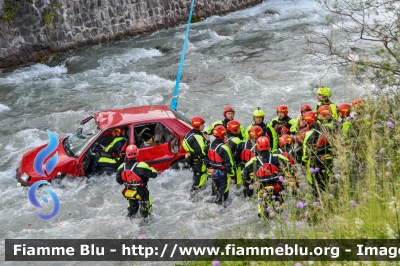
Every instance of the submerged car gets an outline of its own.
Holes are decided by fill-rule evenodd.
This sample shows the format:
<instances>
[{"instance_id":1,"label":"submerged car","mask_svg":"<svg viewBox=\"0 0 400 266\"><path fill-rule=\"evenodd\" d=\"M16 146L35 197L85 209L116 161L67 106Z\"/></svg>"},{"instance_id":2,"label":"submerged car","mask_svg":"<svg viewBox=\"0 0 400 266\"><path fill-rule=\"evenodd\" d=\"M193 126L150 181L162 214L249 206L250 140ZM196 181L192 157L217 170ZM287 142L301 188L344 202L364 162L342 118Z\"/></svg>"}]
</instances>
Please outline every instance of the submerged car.
<instances>
[{"instance_id":1,"label":"submerged car","mask_svg":"<svg viewBox=\"0 0 400 266\"><path fill-rule=\"evenodd\" d=\"M81 126L75 133L60 139L56 148L47 156L50 157L57 153L57 162L52 170L44 175L40 175L35 171L34 162L39 153L48 146L47 144L26 152L23 156L17 171L16 177L22 185L31 185L40 180L49 181L56 177L69 175L78 176L93 174L91 168L94 158L99 155L104 147L111 143L113 139L112 132L116 129L123 129L123 137L127 140L127 144L135 144L139 149L138 161L145 162L160 172L170 168L179 168L178 164L183 161L186 153L181 144L184 136L191 129L190 122L186 117L164 105L151 105L99 112L81 121ZM45 164L52 159L46 158ZM125 156L122 152L119 156Z\"/></svg>"}]
</instances>

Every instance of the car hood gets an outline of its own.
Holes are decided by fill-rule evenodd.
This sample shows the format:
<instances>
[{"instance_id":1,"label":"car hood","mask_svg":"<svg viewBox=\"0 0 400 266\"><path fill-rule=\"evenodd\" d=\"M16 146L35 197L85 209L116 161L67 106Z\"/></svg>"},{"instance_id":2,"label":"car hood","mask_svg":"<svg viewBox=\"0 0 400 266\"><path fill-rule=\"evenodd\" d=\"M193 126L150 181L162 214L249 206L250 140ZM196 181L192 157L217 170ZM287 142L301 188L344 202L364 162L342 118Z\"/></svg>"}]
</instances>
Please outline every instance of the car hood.
<instances>
[{"instance_id":1,"label":"car hood","mask_svg":"<svg viewBox=\"0 0 400 266\"><path fill-rule=\"evenodd\" d=\"M17 174L18 180L24 185L30 185L40 180L45 180L49 181L58 175L73 174L74 166L69 162L76 160L76 158L68 156L65 151L63 147L63 142L64 138L58 141L59 142L56 150L45 158L44 165L51 156L52 158L55 153L58 153L58 160L56 165L54 169L44 177L38 174L34 169L33 163L35 158L40 151L48 145L46 144L41 146L27 152L23 155ZM23 173L25 173L31 178L26 182L20 178ZM68 168L65 167L68 166Z\"/></svg>"}]
</instances>

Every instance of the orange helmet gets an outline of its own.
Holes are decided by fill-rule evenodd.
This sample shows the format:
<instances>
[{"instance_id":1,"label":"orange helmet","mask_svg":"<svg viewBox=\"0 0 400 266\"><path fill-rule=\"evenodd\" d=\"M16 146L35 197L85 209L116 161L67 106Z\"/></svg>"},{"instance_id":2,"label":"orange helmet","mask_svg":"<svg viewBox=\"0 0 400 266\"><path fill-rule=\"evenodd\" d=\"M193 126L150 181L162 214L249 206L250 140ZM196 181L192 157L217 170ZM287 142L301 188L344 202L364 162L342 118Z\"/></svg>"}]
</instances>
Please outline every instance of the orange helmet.
<instances>
[{"instance_id":1,"label":"orange helmet","mask_svg":"<svg viewBox=\"0 0 400 266\"><path fill-rule=\"evenodd\" d=\"M276 110L277 114L279 112L283 112L286 117L288 113L288 107L285 105L279 105Z\"/></svg>"},{"instance_id":2,"label":"orange helmet","mask_svg":"<svg viewBox=\"0 0 400 266\"><path fill-rule=\"evenodd\" d=\"M286 145L287 144L292 145L293 143L293 141L290 135L285 134L283 135L279 138L279 147L282 147Z\"/></svg>"},{"instance_id":3,"label":"orange helmet","mask_svg":"<svg viewBox=\"0 0 400 266\"><path fill-rule=\"evenodd\" d=\"M325 116L330 115L331 115L331 109L329 105L323 105L318 108L318 113L325 117Z\"/></svg>"},{"instance_id":4,"label":"orange helmet","mask_svg":"<svg viewBox=\"0 0 400 266\"><path fill-rule=\"evenodd\" d=\"M112 133L113 136L119 136L123 133L123 129L121 128L117 128L113 130Z\"/></svg>"},{"instance_id":5,"label":"orange helmet","mask_svg":"<svg viewBox=\"0 0 400 266\"><path fill-rule=\"evenodd\" d=\"M126 151L126 157L130 159L137 158L139 153L139 151L136 145L132 145L132 144L127 147L125 153Z\"/></svg>"},{"instance_id":6,"label":"orange helmet","mask_svg":"<svg viewBox=\"0 0 400 266\"><path fill-rule=\"evenodd\" d=\"M352 106L357 107L365 102L360 98L359 99L356 99L352 102Z\"/></svg>"},{"instance_id":7,"label":"orange helmet","mask_svg":"<svg viewBox=\"0 0 400 266\"><path fill-rule=\"evenodd\" d=\"M193 129L200 130L200 126L205 123L205 121L202 117L198 116L194 116L196 117L193 117L191 121L191 126L192 124Z\"/></svg>"},{"instance_id":8,"label":"orange helmet","mask_svg":"<svg viewBox=\"0 0 400 266\"><path fill-rule=\"evenodd\" d=\"M262 128L259 126L254 126L249 130L249 134L251 138L253 138L257 139L262 136L263 132Z\"/></svg>"},{"instance_id":9,"label":"orange helmet","mask_svg":"<svg viewBox=\"0 0 400 266\"><path fill-rule=\"evenodd\" d=\"M256 143L258 151L265 151L270 149L270 142L268 138L264 136L262 136L257 139L257 145Z\"/></svg>"},{"instance_id":10,"label":"orange helmet","mask_svg":"<svg viewBox=\"0 0 400 266\"><path fill-rule=\"evenodd\" d=\"M303 104L300 109L301 113L305 112L312 111L312 107L311 109L310 105L306 104Z\"/></svg>"},{"instance_id":11,"label":"orange helmet","mask_svg":"<svg viewBox=\"0 0 400 266\"><path fill-rule=\"evenodd\" d=\"M232 133L234 134L238 134L240 130L240 123L236 120L232 120L227 123L227 130Z\"/></svg>"},{"instance_id":12,"label":"orange helmet","mask_svg":"<svg viewBox=\"0 0 400 266\"><path fill-rule=\"evenodd\" d=\"M340 117L342 117L343 114L343 117L346 117L350 115L351 110L351 106L348 104L342 104L338 106L338 112Z\"/></svg>"},{"instance_id":13,"label":"orange helmet","mask_svg":"<svg viewBox=\"0 0 400 266\"><path fill-rule=\"evenodd\" d=\"M308 111L310 112L306 112L303 116L304 121L306 121L306 123L310 126L314 124L316 122L317 118L317 113L313 111Z\"/></svg>"},{"instance_id":14,"label":"orange helmet","mask_svg":"<svg viewBox=\"0 0 400 266\"><path fill-rule=\"evenodd\" d=\"M225 127L224 127L220 125L216 126L213 130L212 135L216 137L216 138L223 139L224 139L226 135L226 131Z\"/></svg>"},{"instance_id":15,"label":"orange helmet","mask_svg":"<svg viewBox=\"0 0 400 266\"><path fill-rule=\"evenodd\" d=\"M235 111L233 107L228 105L229 106L225 106L223 110L223 114L226 119L226 113L229 112L233 112L234 114Z\"/></svg>"}]
</instances>

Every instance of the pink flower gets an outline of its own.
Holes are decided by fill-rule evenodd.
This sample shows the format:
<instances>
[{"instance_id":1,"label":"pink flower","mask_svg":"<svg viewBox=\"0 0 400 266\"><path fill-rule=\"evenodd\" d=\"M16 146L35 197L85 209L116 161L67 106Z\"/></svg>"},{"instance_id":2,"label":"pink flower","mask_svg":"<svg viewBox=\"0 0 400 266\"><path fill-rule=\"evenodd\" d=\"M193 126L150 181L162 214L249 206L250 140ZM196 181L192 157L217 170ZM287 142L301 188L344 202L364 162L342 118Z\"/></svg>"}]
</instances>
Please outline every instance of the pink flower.
<instances>
[{"instance_id":1,"label":"pink flower","mask_svg":"<svg viewBox=\"0 0 400 266\"><path fill-rule=\"evenodd\" d=\"M304 215L306 216L304 217L308 217L309 215L309 211L306 211Z\"/></svg>"},{"instance_id":2,"label":"pink flower","mask_svg":"<svg viewBox=\"0 0 400 266\"><path fill-rule=\"evenodd\" d=\"M348 116L347 118L346 116L346 121L348 121L352 119L352 117Z\"/></svg>"},{"instance_id":3,"label":"pink flower","mask_svg":"<svg viewBox=\"0 0 400 266\"><path fill-rule=\"evenodd\" d=\"M315 169L311 167L309 170L312 174L313 173L315 172Z\"/></svg>"},{"instance_id":4,"label":"pink flower","mask_svg":"<svg viewBox=\"0 0 400 266\"><path fill-rule=\"evenodd\" d=\"M304 203L300 201L300 203L299 201L296 205L296 208L304 208Z\"/></svg>"},{"instance_id":5,"label":"pink flower","mask_svg":"<svg viewBox=\"0 0 400 266\"><path fill-rule=\"evenodd\" d=\"M319 172L320 168L316 167L315 170L315 172Z\"/></svg>"},{"instance_id":6,"label":"pink flower","mask_svg":"<svg viewBox=\"0 0 400 266\"><path fill-rule=\"evenodd\" d=\"M389 120L386 124L389 128L393 128L394 127L394 123L390 121Z\"/></svg>"},{"instance_id":7,"label":"pink flower","mask_svg":"<svg viewBox=\"0 0 400 266\"><path fill-rule=\"evenodd\" d=\"M390 161L389 160L386 164L387 167L390 167L392 165Z\"/></svg>"},{"instance_id":8,"label":"pink flower","mask_svg":"<svg viewBox=\"0 0 400 266\"><path fill-rule=\"evenodd\" d=\"M370 114L366 114L366 119L370 119L371 115L370 117Z\"/></svg>"},{"instance_id":9,"label":"pink flower","mask_svg":"<svg viewBox=\"0 0 400 266\"><path fill-rule=\"evenodd\" d=\"M331 194L329 194L331 198L333 198L335 197Z\"/></svg>"},{"instance_id":10,"label":"pink flower","mask_svg":"<svg viewBox=\"0 0 400 266\"><path fill-rule=\"evenodd\" d=\"M356 120L357 118L356 114L355 116L354 114L353 120Z\"/></svg>"},{"instance_id":11,"label":"pink flower","mask_svg":"<svg viewBox=\"0 0 400 266\"><path fill-rule=\"evenodd\" d=\"M302 264L300 263L295 263L294 266L302 266Z\"/></svg>"},{"instance_id":12,"label":"pink flower","mask_svg":"<svg viewBox=\"0 0 400 266\"><path fill-rule=\"evenodd\" d=\"M215 266L220 266L221 264L221 263L218 259L214 259L212 262L212 265Z\"/></svg>"},{"instance_id":13,"label":"pink flower","mask_svg":"<svg viewBox=\"0 0 400 266\"><path fill-rule=\"evenodd\" d=\"M147 238L144 234L143 236L142 234L141 239L146 239Z\"/></svg>"},{"instance_id":14,"label":"pink flower","mask_svg":"<svg viewBox=\"0 0 400 266\"><path fill-rule=\"evenodd\" d=\"M350 200L350 204L354 207L358 206L357 205L357 204L354 200Z\"/></svg>"},{"instance_id":15,"label":"pink flower","mask_svg":"<svg viewBox=\"0 0 400 266\"><path fill-rule=\"evenodd\" d=\"M335 175L335 179L340 179L340 174L335 174L334 177Z\"/></svg>"},{"instance_id":16,"label":"pink flower","mask_svg":"<svg viewBox=\"0 0 400 266\"><path fill-rule=\"evenodd\" d=\"M385 148L381 148L379 152L381 155L385 150Z\"/></svg>"},{"instance_id":17,"label":"pink flower","mask_svg":"<svg viewBox=\"0 0 400 266\"><path fill-rule=\"evenodd\" d=\"M319 205L321 204L317 201L313 202L313 205L317 207L321 206Z\"/></svg>"},{"instance_id":18,"label":"pink flower","mask_svg":"<svg viewBox=\"0 0 400 266\"><path fill-rule=\"evenodd\" d=\"M388 177L392 174L390 172L386 172L386 176Z\"/></svg>"},{"instance_id":19,"label":"pink flower","mask_svg":"<svg viewBox=\"0 0 400 266\"><path fill-rule=\"evenodd\" d=\"M284 180L283 176L279 176L279 181L283 182Z\"/></svg>"}]
</instances>

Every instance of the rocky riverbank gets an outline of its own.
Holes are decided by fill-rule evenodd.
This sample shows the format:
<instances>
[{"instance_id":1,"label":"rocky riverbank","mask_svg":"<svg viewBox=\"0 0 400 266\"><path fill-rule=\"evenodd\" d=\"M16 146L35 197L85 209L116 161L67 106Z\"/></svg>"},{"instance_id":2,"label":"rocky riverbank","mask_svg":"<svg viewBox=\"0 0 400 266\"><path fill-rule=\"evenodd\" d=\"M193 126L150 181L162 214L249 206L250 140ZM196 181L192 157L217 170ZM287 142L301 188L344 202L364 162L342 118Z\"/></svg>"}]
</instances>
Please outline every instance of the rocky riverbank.
<instances>
[{"instance_id":1,"label":"rocky riverbank","mask_svg":"<svg viewBox=\"0 0 400 266\"><path fill-rule=\"evenodd\" d=\"M85 46L108 42L159 30L175 26L187 22L191 4L191 0L58 0L0 0L0 69L8 68L40 61L51 55ZM258 4L263 0L196 0L192 21L196 22L212 15L222 15Z\"/></svg>"}]
</instances>

